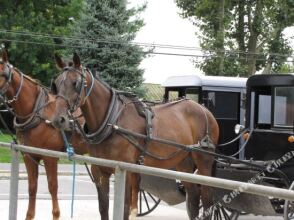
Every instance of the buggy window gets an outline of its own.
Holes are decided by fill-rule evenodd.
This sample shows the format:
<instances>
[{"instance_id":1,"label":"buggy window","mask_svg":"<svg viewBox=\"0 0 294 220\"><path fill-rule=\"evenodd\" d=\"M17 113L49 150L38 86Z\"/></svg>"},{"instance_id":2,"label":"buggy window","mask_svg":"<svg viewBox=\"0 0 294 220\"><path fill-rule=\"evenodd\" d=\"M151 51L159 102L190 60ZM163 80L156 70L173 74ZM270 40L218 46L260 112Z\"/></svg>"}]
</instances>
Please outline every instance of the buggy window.
<instances>
[{"instance_id":1,"label":"buggy window","mask_svg":"<svg viewBox=\"0 0 294 220\"><path fill-rule=\"evenodd\" d=\"M271 96L269 95L259 95L258 98L258 124L271 124Z\"/></svg>"},{"instance_id":2,"label":"buggy window","mask_svg":"<svg viewBox=\"0 0 294 220\"><path fill-rule=\"evenodd\" d=\"M192 100L196 102L200 101L199 100L199 90L196 88L187 88L186 91L186 96L187 98Z\"/></svg>"},{"instance_id":3,"label":"buggy window","mask_svg":"<svg viewBox=\"0 0 294 220\"><path fill-rule=\"evenodd\" d=\"M239 96L241 96L237 93L231 92L219 92L209 91L206 98L205 103L206 107L212 112L217 119L238 119L239 110L240 106L239 101Z\"/></svg>"},{"instance_id":4,"label":"buggy window","mask_svg":"<svg viewBox=\"0 0 294 220\"><path fill-rule=\"evenodd\" d=\"M275 89L274 104L274 126L285 126L290 127L288 126L293 126L294 114L294 87L276 87Z\"/></svg>"}]
</instances>

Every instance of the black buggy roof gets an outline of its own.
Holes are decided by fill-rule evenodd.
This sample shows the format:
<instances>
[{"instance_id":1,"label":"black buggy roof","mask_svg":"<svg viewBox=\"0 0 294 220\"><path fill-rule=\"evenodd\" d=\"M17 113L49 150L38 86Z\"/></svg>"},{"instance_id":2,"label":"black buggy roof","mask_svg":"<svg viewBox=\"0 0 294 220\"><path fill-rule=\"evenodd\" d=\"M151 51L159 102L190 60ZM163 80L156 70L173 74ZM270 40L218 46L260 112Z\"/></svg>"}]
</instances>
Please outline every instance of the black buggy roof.
<instances>
[{"instance_id":1,"label":"black buggy roof","mask_svg":"<svg viewBox=\"0 0 294 220\"><path fill-rule=\"evenodd\" d=\"M266 86L294 86L294 74L261 74L259 75L254 75L248 78L247 83L247 88L253 87Z\"/></svg>"}]
</instances>

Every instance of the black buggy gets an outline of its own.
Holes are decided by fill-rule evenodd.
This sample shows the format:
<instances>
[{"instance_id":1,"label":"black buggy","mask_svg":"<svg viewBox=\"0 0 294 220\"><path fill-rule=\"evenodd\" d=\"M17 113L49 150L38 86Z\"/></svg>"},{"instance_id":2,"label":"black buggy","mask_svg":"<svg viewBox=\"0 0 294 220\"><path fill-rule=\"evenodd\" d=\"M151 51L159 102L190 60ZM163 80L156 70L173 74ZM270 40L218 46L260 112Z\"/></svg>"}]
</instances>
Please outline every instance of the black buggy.
<instances>
[{"instance_id":1,"label":"black buggy","mask_svg":"<svg viewBox=\"0 0 294 220\"><path fill-rule=\"evenodd\" d=\"M293 128L294 116L294 75L288 74L273 74L271 75L255 75L247 79L242 78L183 76L169 78L164 84L165 90L164 100L169 100L185 96L205 105L215 116L220 126L220 141L219 154L216 158L217 166L216 177L228 179L284 188L294 189L294 158L294 132ZM214 202L219 205L213 210L212 219L238 219L240 214L249 214L273 216L278 215L283 215L285 220L294 219L294 203L279 199L233 192L220 189L214 189ZM165 179L155 180L143 181L141 188L173 205L184 201L183 192L176 181L169 183L170 188L166 187L162 193L160 187ZM173 192L171 197L166 197L167 191ZM235 138L234 129L240 138Z\"/></svg>"}]
</instances>

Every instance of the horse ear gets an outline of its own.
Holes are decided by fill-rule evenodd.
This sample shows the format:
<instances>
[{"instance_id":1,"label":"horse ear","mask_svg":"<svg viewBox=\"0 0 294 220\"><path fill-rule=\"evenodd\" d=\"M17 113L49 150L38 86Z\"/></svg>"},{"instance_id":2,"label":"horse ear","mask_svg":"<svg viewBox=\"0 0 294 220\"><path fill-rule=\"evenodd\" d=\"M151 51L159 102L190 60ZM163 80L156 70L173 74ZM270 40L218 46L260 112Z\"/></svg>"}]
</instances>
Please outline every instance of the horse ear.
<instances>
[{"instance_id":1,"label":"horse ear","mask_svg":"<svg viewBox=\"0 0 294 220\"><path fill-rule=\"evenodd\" d=\"M55 53L54 57L55 55L55 60L57 67L60 67L58 68L62 69L66 66L61 57L56 53Z\"/></svg>"},{"instance_id":2,"label":"horse ear","mask_svg":"<svg viewBox=\"0 0 294 220\"><path fill-rule=\"evenodd\" d=\"M80 68L81 65L80 58L77 53L74 53L73 58L73 60L75 68Z\"/></svg>"},{"instance_id":3,"label":"horse ear","mask_svg":"<svg viewBox=\"0 0 294 220\"><path fill-rule=\"evenodd\" d=\"M7 63L8 61L8 55L6 49L3 49L2 52L2 62L3 62Z\"/></svg>"}]
</instances>

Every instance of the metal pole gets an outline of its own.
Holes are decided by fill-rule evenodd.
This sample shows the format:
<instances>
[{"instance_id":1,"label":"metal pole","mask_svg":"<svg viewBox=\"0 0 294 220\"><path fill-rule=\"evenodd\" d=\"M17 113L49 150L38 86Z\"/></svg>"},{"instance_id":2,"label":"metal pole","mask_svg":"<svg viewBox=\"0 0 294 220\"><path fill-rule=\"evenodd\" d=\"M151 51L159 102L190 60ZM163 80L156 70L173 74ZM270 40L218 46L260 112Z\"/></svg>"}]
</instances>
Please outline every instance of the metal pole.
<instances>
[{"instance_id":1,"label":"metal pole","mask_svg":"<svg viewBox=\"0 0 294 220\"><path fill-rule=\"evenodd\" d=\"M122 170L118 165L115 169L115 176L114 195L114 201L113 208L114 206L113 213L113 220L123 220L124 216L125 190L126 174L126 170Z\"/></svg>"},{"instance_id":2,"label":"metal pole","mask_svg":"<svg viewBox=\"0 0 294 220\"><path fill-rule=\"evenodd\" d=\"M213 177L191 174L151 167L138 165L136 164L131 164L123 162L91 157L87 156L75 155L70 159L80 162L86 162L91 164L95 164L99 166L103 166L110 167L114 168L119 167L128 171L128 172L132 172L156 176L172 179L179 179L183 181L205 185L215 187L232 190L235 190L239 188L244 192L252 194L271 197L292 200L290 201L294 201L294 191L279 188L260 185L235 181ZM67 153L59 152L20 145L13 145L13 148L24 152L37 154L61 158L68 158ZM10 147L11 145L7 143L0 142L0 147Z\"/></svg>"},{"instance_id":3,"label":"metal pole","mask_svg":"<svg viewBox=\"0 0 294 220\"><path fill-rule=\"evenodd\" d=\"M18 193L19 167L19 152L12 147L11 151L12 155L11 169L10 184L10 189L9 216L9 220L16 220L17 218L17 209L18 197Z\"/></svg>"}]
</instances>

